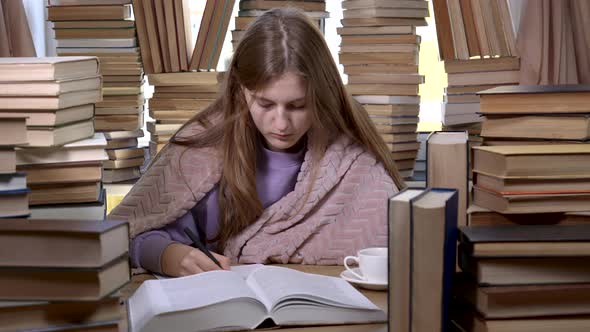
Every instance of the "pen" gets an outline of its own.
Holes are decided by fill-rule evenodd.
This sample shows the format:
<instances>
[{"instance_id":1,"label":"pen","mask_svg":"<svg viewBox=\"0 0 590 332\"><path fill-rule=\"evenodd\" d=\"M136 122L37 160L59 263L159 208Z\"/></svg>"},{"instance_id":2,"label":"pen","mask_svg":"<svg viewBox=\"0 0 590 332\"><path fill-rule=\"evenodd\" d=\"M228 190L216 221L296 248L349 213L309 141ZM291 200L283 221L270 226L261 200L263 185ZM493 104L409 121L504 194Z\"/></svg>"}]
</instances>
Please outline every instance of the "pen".
<instances>
[{"instance_id":1,"label":"pen","mask_svg":"<svg viewBox=\"0 0 590 332\"><path fill-rule=\"evenodd\" d=\"M185 234L186 233L193 243L194 247L195 247L201 251L208 257L218 266L223 269L220 264L219 262L211 253L200 241L191 230L188 227L184 229Z\"/></svg>"}]
</instances>

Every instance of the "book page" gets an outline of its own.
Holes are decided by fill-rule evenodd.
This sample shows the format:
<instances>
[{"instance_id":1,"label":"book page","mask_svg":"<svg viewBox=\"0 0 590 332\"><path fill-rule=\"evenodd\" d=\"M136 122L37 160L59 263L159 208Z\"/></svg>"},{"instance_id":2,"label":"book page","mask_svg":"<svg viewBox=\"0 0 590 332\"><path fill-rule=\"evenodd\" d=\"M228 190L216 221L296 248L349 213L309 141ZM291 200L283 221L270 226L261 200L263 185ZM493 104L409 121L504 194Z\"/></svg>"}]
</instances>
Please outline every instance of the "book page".
<instances>
[{"instance_id":1,"label":"book page","mask_svg":"<svg viewBox=\"0 0 590 332\"><path fill-rule=\"evenodd\" d=\"M374 310L380 310L380 309L346 281L339 278L306 273L287 268L271 266L266 266L256 270L247 279L248 285L256 292L263 303L274 310L281 306L282 302L291 301L300 303L305 302L317 305L325 305L343 308L354 308Z\"/></svg>"},{"instance_id":2,"label":"book page","mask_svg":"<svg viewBox=\"0 0 590 332\"><path fill-rule=\"evenodd\" d=\"M245 281L254 271L264 267L264 265L262 264L248 264L246 265L240 265L232 266L230 267L232 272L235 272L241 275Z\"/></svg>"},{"instance_id":3,"label":"book page","mask_svg":"<svg viewBox=\"0 0 590 332\"><path fill-rule=\"evenodd\" d=\"M185 277L156 280L148 280L144 282L129 300L129 318L133 331L139 331L154 316L163 313L179 311L204 307L237 298L250 298L254 301L260 302L255 293L250 289L241 275L230 271L211 271L209 272Z\"/></svg>"},{"instance_id":4,"label":"book page","mask_svg":"<svg viewBox=\"0 0 590 332\"><path fill-rule=\"evenodd\" d=\"M230 271L235 272L240 275L246 280L250 274L255 271L262 267L264 267L264 265L260 264L249 264L245 265L238 265L230 266ZM176 277L170 277L162 274L156 273L152 273L156 278L161 279L172 279Z\"/></svg>"},{"instance_id":5,"label":"book page","mask_svg":"<svg viewBox=\"0 0 590 332\"><path fill-rule=\"evenodd\" d=\"M265 266L262 264L249 264L245 265L239 265L231 266L230 268L232 272L235 272L241 275L244 280L253 272L258 269ZM158 279L170 279L175 277L171 277L164 275L156 273L151 273Z\"/></svg>"}]
</instances>

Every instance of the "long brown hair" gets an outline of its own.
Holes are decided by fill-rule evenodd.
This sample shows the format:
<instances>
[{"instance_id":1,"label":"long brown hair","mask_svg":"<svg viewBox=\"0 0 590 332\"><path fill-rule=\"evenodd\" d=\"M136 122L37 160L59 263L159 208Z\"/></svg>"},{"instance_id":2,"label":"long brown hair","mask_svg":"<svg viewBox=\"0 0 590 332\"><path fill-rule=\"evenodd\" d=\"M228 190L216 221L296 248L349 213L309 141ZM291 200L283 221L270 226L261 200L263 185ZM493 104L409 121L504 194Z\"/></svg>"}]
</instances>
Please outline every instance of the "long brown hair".
<instances>
[{"instance_id":1,"label":"long brown hair","mask_svg":"<svg viewBox=\"0 0 590 332\"><path fill-rule=\"evenodd\" d=\"M259 91L288 71L302 76L307 85L306 104L312 115L312 126L307 134L307 140L314 142L310 146L313 183L319 162L327 148L338 135L346 135L375 155L399 188L406 187L396 167L390 151L377 132L368 115L361 105L355 102L346 91L333 58L321 33L301 10L290 8L276 8L268 11L251 23L245 32L235 51L229 68L226 73L220 95L212 105L189 121L185 126L197 122L208 129L192 137L173 136L171 143L196 147L214 146L219 148L222 155L222 172L219 187L220 231L217 237L219 248L223 250L228 240L250 225L261 215L263 208L256 190L256 143L258 131L250 115L242 87L252 91ZM208 121L215 118L221 121Z\"/></svg>"}]
</instances>

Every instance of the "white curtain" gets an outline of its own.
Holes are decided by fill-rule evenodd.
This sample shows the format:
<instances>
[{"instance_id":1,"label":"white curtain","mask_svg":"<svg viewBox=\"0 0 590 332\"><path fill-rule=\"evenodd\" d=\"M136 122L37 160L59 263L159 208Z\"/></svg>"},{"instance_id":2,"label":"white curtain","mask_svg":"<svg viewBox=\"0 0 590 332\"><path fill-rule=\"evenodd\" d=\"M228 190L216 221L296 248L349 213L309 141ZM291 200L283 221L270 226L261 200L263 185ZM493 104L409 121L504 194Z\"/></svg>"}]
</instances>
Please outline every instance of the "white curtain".
<instances>
[{"instance_id":1,"label":"white curtain","mask_svg":"<svg viewBox=\"0 0 590 332\"><path fill-rule=\"evenodd\" d=\"M0 0L0 56L5 57L34 57L36 54L27 17L21 0Z\"/></svg>"},{"instance_id":2,"label":"white curtain","mask_svg":"<svg viewBox=\"0 0 590 332\"><path fill-rule=\"evenodd\" d=\"M46 21L46 10L47 0L21 0L23 3L32 37L37 56L42 57L48 55L47 51L49 48L48 41L53 46L52 40L47 40L48 32L52 32Z\"/></svg>"}]
</instances>

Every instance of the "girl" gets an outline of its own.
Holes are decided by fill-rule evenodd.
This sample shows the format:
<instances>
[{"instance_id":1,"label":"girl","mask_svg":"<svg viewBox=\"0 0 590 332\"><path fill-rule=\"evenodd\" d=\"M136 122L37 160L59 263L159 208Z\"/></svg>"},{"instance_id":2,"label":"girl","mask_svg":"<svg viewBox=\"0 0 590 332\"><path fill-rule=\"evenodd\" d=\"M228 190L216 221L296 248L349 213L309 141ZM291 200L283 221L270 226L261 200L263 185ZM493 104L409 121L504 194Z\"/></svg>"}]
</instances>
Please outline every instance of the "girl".
<instances>
[{"instance_id":1,"label":"girl","mask_svg":"<svg viewBox=\"0 0 590 332\"><path fill-rule=\"evenodd\" d=\"M276 263L341 264L345 255L354 255L360 248L387 245L387 199L404 186L390 153L366 113L346 91L322 34L299 10L287 8L269 10L250 25L237 48L227 72L220 97L209 107L189 121L178 131L126 197L110 214L108 218L129 220L132 240L130 253L133 266L172 276L182 276L220 268L202 252L189 246L192 242L185 230L193 231L213 251L222 268L227 269L230 263Z\"/></svg>"}]
</instances>

